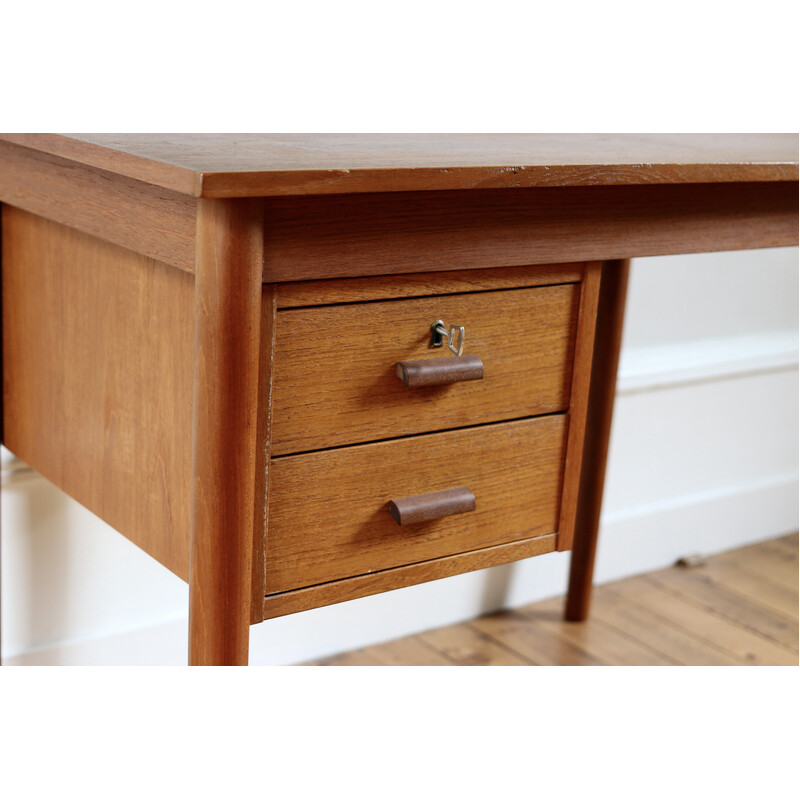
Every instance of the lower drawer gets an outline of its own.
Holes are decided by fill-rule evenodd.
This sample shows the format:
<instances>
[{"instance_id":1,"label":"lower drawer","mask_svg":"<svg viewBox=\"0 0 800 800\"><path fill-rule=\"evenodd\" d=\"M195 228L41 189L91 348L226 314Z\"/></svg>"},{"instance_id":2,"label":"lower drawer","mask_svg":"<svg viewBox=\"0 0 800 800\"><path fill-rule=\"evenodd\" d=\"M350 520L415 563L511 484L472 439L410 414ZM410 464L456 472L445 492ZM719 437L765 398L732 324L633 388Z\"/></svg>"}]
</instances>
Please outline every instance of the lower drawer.
<instances>
[{"instance_id":1,"label":"lower drawer","mask_svg":"<svg viewBox=\"0 0 800 800\"><path fill-rule=\"evenodd\" d=\"M567 427L565 414L537 418L272 459L269 472L268 532L266 546L266 593L271 594L556 532L558 524ZM389 501L464 486L475 495L475 511L399 526L389 511Z\"/></svg>"}]
</instances>

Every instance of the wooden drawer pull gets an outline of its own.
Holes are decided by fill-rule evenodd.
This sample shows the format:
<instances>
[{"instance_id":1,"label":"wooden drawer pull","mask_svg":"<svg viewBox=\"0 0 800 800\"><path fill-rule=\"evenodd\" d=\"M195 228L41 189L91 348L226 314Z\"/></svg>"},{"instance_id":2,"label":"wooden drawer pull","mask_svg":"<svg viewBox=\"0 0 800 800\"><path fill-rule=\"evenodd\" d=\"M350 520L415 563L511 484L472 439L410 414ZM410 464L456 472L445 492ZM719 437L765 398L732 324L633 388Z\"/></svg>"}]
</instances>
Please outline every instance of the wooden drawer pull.
<instances>
[{"instance_id":1,"label":"wooden drawer pull","mask_svg":"<svg viewBox=\"0 0 800 800\"><path fill-rule=\"evenodd\" d=\"M469 355L398 362L396 366L396 374L406 387L419 387L482 379L484 374L483 362L478 356Z\"/></svg>"},{"instance_id":2,"label":"wooden drawer pull","mask_svg":"<svg viewBox=\"0 0 800 800\"><path fill-rule=\"evenodd\" d=\"M389 512L399 525L405 525L449 516L476 510L476 500L474 495L466 486L389 501Z\"/></svg>"}]
</instances>

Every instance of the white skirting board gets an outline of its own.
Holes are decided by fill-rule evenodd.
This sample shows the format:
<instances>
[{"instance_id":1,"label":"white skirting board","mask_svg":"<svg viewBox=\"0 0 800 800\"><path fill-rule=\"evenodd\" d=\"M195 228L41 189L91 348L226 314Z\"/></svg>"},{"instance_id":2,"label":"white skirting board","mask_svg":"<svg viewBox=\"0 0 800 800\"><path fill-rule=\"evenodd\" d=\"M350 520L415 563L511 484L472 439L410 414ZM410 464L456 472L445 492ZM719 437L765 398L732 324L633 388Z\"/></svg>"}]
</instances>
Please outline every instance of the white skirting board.
<instances>
[{"instance_id":1,"label":"white skirting board","mask_svg":"<svg viewBox=\"0 0 800 800\"><path fill-rule=\"evenodd\" d=\"M596 576L599 583L667 566L684 554L720 552L798 529L797 424L797 337L792 331L633 350L623 353ZM3 502L3 659L5 664L184 664L186 655L186 585L19 462L4 459ZM556 553L521 562L265 622L251 630L251 664L295 664L463 620L506 606L516 606L564 593L570 556Z\"/></svg>"}]
</instances>

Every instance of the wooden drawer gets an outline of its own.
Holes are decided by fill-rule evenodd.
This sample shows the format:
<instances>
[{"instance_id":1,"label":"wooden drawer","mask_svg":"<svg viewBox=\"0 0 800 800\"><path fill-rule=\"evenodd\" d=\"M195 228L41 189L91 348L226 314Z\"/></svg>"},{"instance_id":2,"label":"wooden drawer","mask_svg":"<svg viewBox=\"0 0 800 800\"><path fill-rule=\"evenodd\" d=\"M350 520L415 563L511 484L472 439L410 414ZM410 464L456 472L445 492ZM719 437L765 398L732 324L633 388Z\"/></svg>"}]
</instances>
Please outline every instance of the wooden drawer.
<instances>
[{"instance_id":1,"label":"wooden drawer","mask_svg":"<svg viewBox=\"0 0 800 800\"><path fill-rule=\"evenodd\" d=\"M566 415L558 414L550 416L278 458L271 461L266 550L266 593L276 593L552 533L557 531L565 453ZM389 500L462 486L469 488L477 498L475 511L399 527L388 511Z\"/></svg>"},{"instance_id":2,"label":"wooden drawer","mask_svg":"<svg viewBox=\"0 0 800 800\"><path fill-rule=\"evenodd\" d=\"M573 354L580 296L580 283L562 285L294 309L278 310L274 357L272 455L279 455L563 411L569 407ZM447 348L430 349L430 326L437 318L466 327L466 355L478 356L484 363L484 379L443 385L407 389L395 374L397 361L453 357Z\"/></svg>"}]
</instances>

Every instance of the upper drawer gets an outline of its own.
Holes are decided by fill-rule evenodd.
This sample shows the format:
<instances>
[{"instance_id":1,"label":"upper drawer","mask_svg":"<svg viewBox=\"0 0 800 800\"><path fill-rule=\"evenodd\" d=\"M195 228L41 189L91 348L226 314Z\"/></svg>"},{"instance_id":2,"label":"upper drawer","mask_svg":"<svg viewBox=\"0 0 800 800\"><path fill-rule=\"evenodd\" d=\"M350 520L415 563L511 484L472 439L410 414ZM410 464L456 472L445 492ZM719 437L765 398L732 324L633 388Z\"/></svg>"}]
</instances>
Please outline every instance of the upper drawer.
<instances>
[{"instance_id":1,"label":"upper drawer","mask_svg":"<svg viewBox=\"0 0 800 800\"><path fill-rule=\"evenodd\" d=\"M272 455L278 455L562 411L569 406L572 363L581 284L566 285L282 310L278 314L274 353ZM484 365L484 379L443 385L407 388L396 375L398 361L453 357L447 348L430 349L430 324L440 319L466 328L466 355L480 356Z\"/></svg>"}]
</instances>

